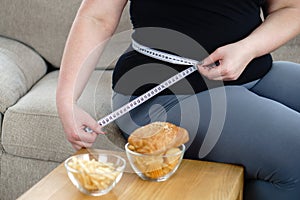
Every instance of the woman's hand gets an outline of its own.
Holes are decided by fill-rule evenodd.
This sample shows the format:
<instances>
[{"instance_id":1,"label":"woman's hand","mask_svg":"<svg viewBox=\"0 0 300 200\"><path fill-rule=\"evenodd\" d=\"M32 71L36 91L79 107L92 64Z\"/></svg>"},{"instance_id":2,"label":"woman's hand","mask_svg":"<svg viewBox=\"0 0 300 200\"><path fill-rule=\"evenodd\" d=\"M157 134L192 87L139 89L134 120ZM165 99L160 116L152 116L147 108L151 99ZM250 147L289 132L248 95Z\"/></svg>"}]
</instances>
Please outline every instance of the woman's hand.
<instances>
[{"instance_id":1,"label":"woman's hand","mask_svg":"<svg viewBox=\"0 0 300 200\"><path fill-rule=\"evenodd\" d=\"M300 0L265 0L263 7L264 13L266 17L261 25L256 28L253 32L241 41L218 48L218 49L205 59L203 64L198 67L201 74L212 80L222 80L226 81L235 80L240 76L249 62L254 58L264 55L273 51L300 33ZM212 68L207 67L218 61L220 64L218 67Z\"/></svg>"},{"instance_id":2,"label":"woman's hand","mask_svg":"<svg viewBox=\"0 0 300 200\"><path fill-rule=\"evenodd\" d=\"M204 59L202 64L197 67L200 73L209 79L213 80L217 80L230 81L238 79L239 77L245 69L248 64L254 57L248 50L247 52L247 47L240 42L239 42L220 47L216 50L206 58ZM219 65L215 65L216 62Z\"/></svg>"},{"instance_id":3,"label":"woman's hand","mask_svg":"<svg viewBox=\"0 0 300 200\"><path fill-rule=\"evenodd\" d=\"M63 108L63 110L59 110L59 114L63 125L64 131L68 141L71 143L74 149L78 150L84 147L88 148L92 146L92 145L95 141L98 134L103 134L105 133L101 130L101 126L87 113L74 103L71 108L67 110L67 109ZM91 133L85 132L83 128L88 127L94 131Z\"/></svg>"},{"instance_id":4,"label":"woman's hand","mask_svg":"<svg viewBox=\"0 0 300 200\"><path fill-rule=\"evenodd\" d=\"M83 147L90 147L95 141L97 134L103 133L99 124L87 113L75 104L81 95L95 67L108 39L113 35L119 22L122 12L128 0L84 0L81 5L78 11L69 34L64 51L61 64L56 95L56 100L58 112L62 122L67 138L75 149L79 149ZM86 126L93 130L93 133L88 133L83 130Z\"/></svg>"}]
</instances>

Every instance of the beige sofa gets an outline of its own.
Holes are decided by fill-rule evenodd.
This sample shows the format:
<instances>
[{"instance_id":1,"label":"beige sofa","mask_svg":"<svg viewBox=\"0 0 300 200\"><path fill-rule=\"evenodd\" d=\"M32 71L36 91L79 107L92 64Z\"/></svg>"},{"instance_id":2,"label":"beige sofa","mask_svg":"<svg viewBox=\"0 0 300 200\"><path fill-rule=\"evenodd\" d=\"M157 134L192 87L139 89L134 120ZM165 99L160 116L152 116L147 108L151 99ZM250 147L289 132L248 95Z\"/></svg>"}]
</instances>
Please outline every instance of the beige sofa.
<instances>
[{"instance_id":1,"label":"beige sofa","mask_svg":"<svg viewBox=\"0 0 300 200\"><path fill-rule=\"evenodd\" d=\"M1 136L0 153L0 200L15 199L53 169L66 158L75 152L65 138L61 124L56 111L55 94L60 62L66 39L70 28L81 0L64 1L60 0L0 0L0 132ZM109 43L94 72L85 91L79 101L80 105L97 119L111 111L111 79L112 69L117 58L128 46L130 41L130 26L127 6L115 36ZM125 142L115 124L111 124L107 128L108 135L98 137L94 147L103 149L122 150ZM300 39L298 37L274 53L274 58L300 62Z\"/></svg>"},{"instance_id":2,"label":"beige sofa","mask_svg":"<svg viewBox=\"0 0 300 200\"><path fill-rule=\"evenodd\" d=\"M70 28L81 0L64 1L60 0L0 0L0 123L1 142L0 169L0 200L15 199L74 152L64 135L62 127L56 111L55 94L59 68L65 42ZM109 43L79 102L80 105L97 119L111 111L111 80L112 68L118 56L128 47L130 39L130 26L127 7L116 34ZM113 124L107 127L107 136L99 136L94 147L99 148L117 150L122 150L125 142L116 126Z\"/></svg>"}]
</instances>

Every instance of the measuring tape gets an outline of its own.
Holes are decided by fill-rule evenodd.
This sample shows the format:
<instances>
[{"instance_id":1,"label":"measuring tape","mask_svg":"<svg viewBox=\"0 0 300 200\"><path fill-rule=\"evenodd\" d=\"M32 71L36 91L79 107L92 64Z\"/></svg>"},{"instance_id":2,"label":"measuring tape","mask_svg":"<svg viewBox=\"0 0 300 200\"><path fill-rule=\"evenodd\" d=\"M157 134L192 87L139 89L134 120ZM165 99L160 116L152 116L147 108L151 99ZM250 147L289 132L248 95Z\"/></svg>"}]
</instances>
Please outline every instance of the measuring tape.
<instances>
[{"instance_id":1,"label":"measuring tape","mask_svg":"<svg viewBox=\"0 0 300 200\"><path fill-rule=\"evenodd\" d=\"M122 116L151 98L167 88L194 72L198 70L197 65L201 65L202 62L195 60L174 55L155 50L148 47L142 45L133 40L132 41L132 45L133 49L140 53L153 58L170 63L174 64L183 65L192 65L192 66L173 76L152 89L133 100L116 110L110 114L102 118L97 123L103 127L117 119ZM89 128L87 126L84 130L87 132L94 132Z\"/></svg>"}]
</instances>

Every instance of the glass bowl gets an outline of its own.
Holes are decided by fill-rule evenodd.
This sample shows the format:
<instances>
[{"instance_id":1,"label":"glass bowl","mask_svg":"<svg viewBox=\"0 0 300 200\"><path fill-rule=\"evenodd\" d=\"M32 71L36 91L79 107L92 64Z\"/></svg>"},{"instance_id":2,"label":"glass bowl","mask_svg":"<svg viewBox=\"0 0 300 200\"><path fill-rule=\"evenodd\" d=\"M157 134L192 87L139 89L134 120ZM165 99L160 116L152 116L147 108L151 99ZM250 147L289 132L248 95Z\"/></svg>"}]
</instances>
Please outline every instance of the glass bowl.
<instances>
[{"instance_id":1,"label":"glass bowl","mask_svg":"<svg viewBox=\"0 0 300 200\"><path fill-rule=\"evenodd\" d=\"M185 150L185 145L183 144L176 148L172 148L163 153L156 155L143 154L139 153L133 151L128 148L129 144L128 142L125 147L127 157L131 166L135 172L141 179L149 181L153 181L158 182L165 181L169 178L175 173L179 166L182 160Z\"/></svg>"},{"instance_id":2,"label":"glass bowl","mask_svg":"<svg viewBox=\"0 0 300 200\"><path fill-rule=\"evenodd\" d=\"M126 164L125 160L119 156L113 154L101 153L89 153L85 154L81 154L73 156L67 159L64 164L67 171L68 176L73 184L83 193L89 195L94 196L98 196L106 194L115 187L115 186L120 180L124 171Z\"/></svg>"}]
</instances>

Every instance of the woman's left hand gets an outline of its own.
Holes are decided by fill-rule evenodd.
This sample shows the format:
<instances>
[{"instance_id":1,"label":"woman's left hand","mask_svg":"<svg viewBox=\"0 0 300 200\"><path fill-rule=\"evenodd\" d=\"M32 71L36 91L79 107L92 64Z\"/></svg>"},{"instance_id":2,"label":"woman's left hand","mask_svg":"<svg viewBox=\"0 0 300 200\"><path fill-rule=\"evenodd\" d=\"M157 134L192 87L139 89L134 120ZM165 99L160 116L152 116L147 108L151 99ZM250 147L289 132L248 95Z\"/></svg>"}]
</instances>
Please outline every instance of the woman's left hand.
<instances>
[{"instance_id":1,"label":"woman's left hand","mask_svg":"<svg viewBox=\"0 0 300 200\"><path fill-rule=\"evenodd\" d=\"M217 80L230 81L238 79L248 64L254 57L241 42L237 42L223 46L217 49L211 54L206 58L204 59L202 64L197 66L200 73L206 77L211 80ZM215 65L216 62L219 65Z\"/></svg>"}]
</instances>

